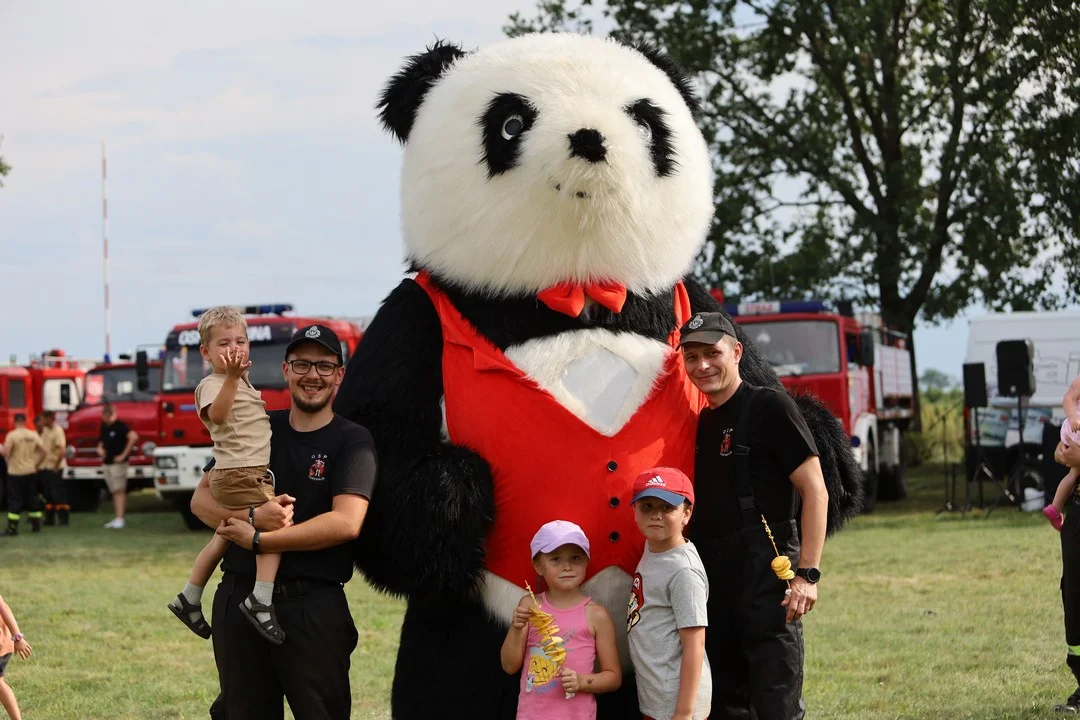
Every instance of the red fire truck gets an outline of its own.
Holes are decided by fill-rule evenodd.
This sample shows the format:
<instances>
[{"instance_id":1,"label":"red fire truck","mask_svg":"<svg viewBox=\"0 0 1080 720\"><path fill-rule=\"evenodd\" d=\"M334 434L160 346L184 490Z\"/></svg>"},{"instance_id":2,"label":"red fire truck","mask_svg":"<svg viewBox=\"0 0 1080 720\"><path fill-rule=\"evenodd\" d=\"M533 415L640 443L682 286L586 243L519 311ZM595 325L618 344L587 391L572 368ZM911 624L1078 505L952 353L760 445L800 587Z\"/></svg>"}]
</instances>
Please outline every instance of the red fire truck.
<instances>
[{"instance_id":1,"label":"red fire truck","mask_svg":"<svg viewBox=\"0 0 1080 720\"><path fill-rule=\"evenodd\" d=\"M157 438L157 406L153 392L139 389L135 362L130 360L130 355L120 355L121 362L100 364L86 373L82 403L68 418L67 439L67 468L64 476L73 511L95 511L105 482L102 461L97 452L104 403L109 403L116 409L117 417L139 435L139 440L128 459L128 490L153 486L152 452ZM160 385L160 360L149 362L147 370L151 388Z\"/></svg>"},{"instance_id":2,"label":"red fire truck","mask_svg":"<svg viewBox=\"0 0 1080 720\"><path fill-rule=\"evenodd\" d=\"M204 527L190 512L190 498L202 475L202 469L211 456L212 440L196 413L194 390L200 380L212 370L202 358L199 350L200 340L196 321L176 325L167 336L162 361L160 383L157 393L157 435L153 452L156 491L160 497L172 501L184 517L189 527L196 529ZM283 409L290 406L289 393L281 370L285 348L298 328L314 323L325 324L339 336L346 363L358 344L366 321L362 319L309 316L285 316L294 308L287 304L245 306L238 308L246 315L252 367L248 373L253 385L259 390L268 410ZM150 388L150 378L146 376L141 387ZM197 318L205 311L195 309L191 314Z\"/></svg>"},{"instance_id":3,"label":"red fire truck","mask_svg":"<svg viewBox=\"0 0 1080 720\"><path fill-rule=\"evenodd\" d=\"M912 378L912 358L907 335L886 327L878 315L867 313L852 314L849 306L833 308L821 301L768 301L724 306L773 368L787 389L815 394L843 424L865 476L867 510L878 500L902 499L906 494L906 469L903 434L913 422L916 412L915 389Z\"/></svg>"}]
</instances>

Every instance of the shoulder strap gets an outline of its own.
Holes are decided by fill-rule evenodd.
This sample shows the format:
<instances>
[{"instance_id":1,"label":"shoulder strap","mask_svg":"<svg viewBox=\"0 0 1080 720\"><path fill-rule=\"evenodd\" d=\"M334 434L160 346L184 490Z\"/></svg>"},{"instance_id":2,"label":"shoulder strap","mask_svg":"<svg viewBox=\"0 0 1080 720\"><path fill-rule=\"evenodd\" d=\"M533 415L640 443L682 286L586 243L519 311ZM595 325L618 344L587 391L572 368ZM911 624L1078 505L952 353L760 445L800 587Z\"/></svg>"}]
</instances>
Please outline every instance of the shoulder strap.
<instances>
[{"instance_id":1,"label":"shoulder strap","mask_svg":"<svg viewBox=\"0 0 1080 720\"><path fill-rule=\"evenodd\" d=\"M734 449L736 472L736 489L744 528L751 527L758 522L760 513L756 510L749 465L749 432L751 412L757 393L758 388L743 381L746 396L740 410L735 431Z\"/></svg>"}]
</instances>

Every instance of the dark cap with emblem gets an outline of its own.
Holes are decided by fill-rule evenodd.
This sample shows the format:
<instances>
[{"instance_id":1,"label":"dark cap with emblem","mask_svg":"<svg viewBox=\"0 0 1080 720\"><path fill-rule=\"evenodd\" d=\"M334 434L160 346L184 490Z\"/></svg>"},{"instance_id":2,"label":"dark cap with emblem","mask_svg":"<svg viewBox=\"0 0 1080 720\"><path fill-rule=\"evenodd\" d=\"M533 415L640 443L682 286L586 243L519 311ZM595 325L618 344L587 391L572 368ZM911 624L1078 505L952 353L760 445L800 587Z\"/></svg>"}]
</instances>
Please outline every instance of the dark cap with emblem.
<instances>
[{"instance_id":1,"label":"dark cap with emblem","mask_svg":"<svg viewBox=\"0 0 1080 720\"><path fill-rule=\"evenodd\" d=\"M314 324L300 328L294 333L290 342L286 349L286 357L302 344L308 342L317 343L334 354L339 364L343 362L341 343L335 332L325 325Z\"/></svg>"},{"instance_id":2,"label":"dark cap with emblem","mask_svg":"<svg viewBox=\"0 0 1080 720\"><path fill-rule=\"evenodd\" d=\"M714 345L727 335L737 341L737 337L733 324L718 312L702 312L696 314L680 328L680 347L688 343L700 343L710 345Z\"/></svg>"}]
</instances>

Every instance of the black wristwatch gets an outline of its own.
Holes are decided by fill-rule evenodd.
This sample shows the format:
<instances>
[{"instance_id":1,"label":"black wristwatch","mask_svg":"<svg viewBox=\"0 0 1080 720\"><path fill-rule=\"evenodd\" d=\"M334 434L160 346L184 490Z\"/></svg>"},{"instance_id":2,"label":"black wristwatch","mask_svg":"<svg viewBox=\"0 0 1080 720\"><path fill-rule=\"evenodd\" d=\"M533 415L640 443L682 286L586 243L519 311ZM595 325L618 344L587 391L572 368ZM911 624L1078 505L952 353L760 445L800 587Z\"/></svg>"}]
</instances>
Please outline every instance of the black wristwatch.
<instances>
[{"instance_id":1,"label":"black wristwatch","mask_svg":"<svg viewBox=\"0 0 1080 720\"><path fill-rule=\"evenodd\" d=\"M260 554L260 539L261 531L255 530L252 540L252 549L255 554Z\"/></svg>"},{"instance_id":2,"label":"black wristwatch","mask_svg":"<svg viewBox=\"0 0 1080 720\"><path fill-rule=\"evenodd\" d=\"M817 568L798 568L795 572L796 575L802 577L812 584L816 584L820 580L821 574Z\"/></svg>"}]
</instances>

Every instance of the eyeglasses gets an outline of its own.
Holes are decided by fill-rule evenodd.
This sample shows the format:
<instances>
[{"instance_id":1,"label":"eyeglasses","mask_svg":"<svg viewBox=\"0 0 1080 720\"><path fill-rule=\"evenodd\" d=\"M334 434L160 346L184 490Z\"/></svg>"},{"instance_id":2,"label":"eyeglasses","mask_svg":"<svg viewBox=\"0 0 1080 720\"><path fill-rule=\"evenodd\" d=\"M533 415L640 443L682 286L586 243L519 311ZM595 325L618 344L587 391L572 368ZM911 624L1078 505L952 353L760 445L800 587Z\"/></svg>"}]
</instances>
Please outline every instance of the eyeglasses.
<instances>
[{"instance_id":1,"label":"eyeglasses","mask_svg":"<svg viewBox=\"0 0 1080 720\"><path fill-rule=\"evenodd\" d=\"M289 366L292 372L298 375L306 375L314 365L319 376L331 376L341 365L329 361L313 362L305 360L294 359L286 362Z\"/></svg>"}]
</instances>

